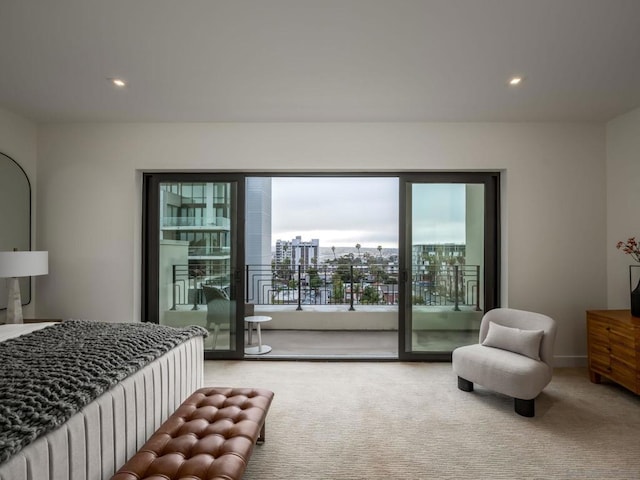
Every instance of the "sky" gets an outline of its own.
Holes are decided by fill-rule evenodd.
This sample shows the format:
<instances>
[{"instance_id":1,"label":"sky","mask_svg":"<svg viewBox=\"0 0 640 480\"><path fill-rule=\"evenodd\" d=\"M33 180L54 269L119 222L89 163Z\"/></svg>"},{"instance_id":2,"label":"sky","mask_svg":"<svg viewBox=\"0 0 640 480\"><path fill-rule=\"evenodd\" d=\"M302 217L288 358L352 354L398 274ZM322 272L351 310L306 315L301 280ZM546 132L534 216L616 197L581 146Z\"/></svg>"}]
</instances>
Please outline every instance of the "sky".
<instances>
[{"instance_id":1,"label":"sky","mask_svg":"<svg viewBox=\"0 0 640 480\"><path fill-rule=\"evenodd\" d=\"M399 223L398 188L399 180L395 178L377 177L338 178L318 177L272 177L272 240L290 240L299 235L305 241L318 238L322 247L354 247L358 243L367 248L397 248ZM413 243L427 243L464 242L464 185L420 185L416 187L416 197L414 201Z\"/></svg>"},{"instance_id":2,"label":"sky","mask_svg":"<svg viewBox=\"0 0 640 480\"><path fill-rule=\"evenodd\" d=\"M450 243L464 244L466 240L465 229L466 193L464 184L418 184L413 186L412 215L413 240L411 244Z\"/></svg>"}]
</instances>

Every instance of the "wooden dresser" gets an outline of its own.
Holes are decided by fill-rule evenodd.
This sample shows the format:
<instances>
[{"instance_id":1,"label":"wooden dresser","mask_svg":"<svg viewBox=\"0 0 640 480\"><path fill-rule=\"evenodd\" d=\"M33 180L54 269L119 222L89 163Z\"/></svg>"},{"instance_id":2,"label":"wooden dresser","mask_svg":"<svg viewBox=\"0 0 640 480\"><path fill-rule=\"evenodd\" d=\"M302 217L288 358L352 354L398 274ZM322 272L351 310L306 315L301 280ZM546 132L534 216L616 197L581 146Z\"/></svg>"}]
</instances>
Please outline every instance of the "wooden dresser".
<instances>
[{"instance_id":1,"label":"wooden dresser","mask_svg":"<svg viewBox=\"0 0 640 480\"><path fill-rule=\"evenodd\" d=\"M603 377L613 381L627 388L635 393L640 395L640 318L632 317L629 310L593 310L587 312L588 361L590 380L594 383L600 383Z\"/></svg>"}]
</instances>

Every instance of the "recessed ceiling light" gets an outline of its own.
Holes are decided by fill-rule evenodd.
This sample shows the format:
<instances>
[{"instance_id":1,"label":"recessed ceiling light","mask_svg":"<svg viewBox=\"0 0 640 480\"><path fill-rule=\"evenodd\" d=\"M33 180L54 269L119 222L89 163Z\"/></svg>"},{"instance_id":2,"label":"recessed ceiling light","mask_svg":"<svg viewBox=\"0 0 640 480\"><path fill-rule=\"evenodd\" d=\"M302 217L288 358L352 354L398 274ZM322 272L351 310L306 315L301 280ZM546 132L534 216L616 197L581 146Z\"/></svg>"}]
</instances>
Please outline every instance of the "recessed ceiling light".
<instances>
[{"instance_id":1,"label":"recessed ceiling light","mask_svg":"<svg viewBox=\"0 0 640 480\"><path fill-rule=\"evenodd\" d=\"M523 82L523 77L519 76L515 76L509 79L509 85L514 86L521 84L522 80Z\"/></svg>"},{"instance_id":2,"label":"recessed ceiling light","mask_svg":"<svg viewBox=\"0 0 640 480\"><path fill-rule=\"evenodd\" d=\"M110 82L117 87L122 88L126 86L126 83L123 79L119 78L109 78Z\"/></svg>"}]
</instances>

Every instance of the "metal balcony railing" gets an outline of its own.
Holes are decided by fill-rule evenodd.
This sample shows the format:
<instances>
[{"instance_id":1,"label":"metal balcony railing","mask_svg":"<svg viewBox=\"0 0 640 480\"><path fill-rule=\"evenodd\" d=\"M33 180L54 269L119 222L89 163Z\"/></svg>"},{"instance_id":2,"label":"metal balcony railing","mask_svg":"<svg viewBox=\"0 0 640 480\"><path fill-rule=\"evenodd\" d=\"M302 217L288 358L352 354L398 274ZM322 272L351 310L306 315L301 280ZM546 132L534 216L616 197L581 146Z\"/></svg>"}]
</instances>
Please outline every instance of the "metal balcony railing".
<instances>
[{"instance_id":1,"label":"metal balcony railing","mask_svg":"<svg viewBox=\"0 0 640 480\"><path fill-rule=\"evenodd\" d=\"M348 305L350 310L355 310L357 305L395 305L399 302L398 291L399 270L397 265L381 264L324 264L317 267L281 265L245 265L245 302L257 305L272 305L295 306L297 310L303 310L303 305ZM413 265L410 285L412 305L449 306L454 310L464 308L479 310L480 266L474 265L431 266L425 265ZM227 269L192 262L188 265L173 265L173 310L179 305L193 305L194 310L205 303L201 285L214 285L227 291L231 288L233 274Z\"/></svg>"},{"instance_id":2,"label":"metal balcony railing","mask_svg":"<svg viewBox=\"0 0 640 480\"><path fill-rule=\"evenodd\" d=\"M191 262L187 265L181 264L174 264L172 267L172 305L171 310L176 310L178 305L192 305L192 310L198 310L200 305L205 304L204 294L202 289L202 285L211 285L219 287L229 293L232 282L232 276L230 271L223 266L212 265L210 262Z\"/></svg>"}]
</instances>

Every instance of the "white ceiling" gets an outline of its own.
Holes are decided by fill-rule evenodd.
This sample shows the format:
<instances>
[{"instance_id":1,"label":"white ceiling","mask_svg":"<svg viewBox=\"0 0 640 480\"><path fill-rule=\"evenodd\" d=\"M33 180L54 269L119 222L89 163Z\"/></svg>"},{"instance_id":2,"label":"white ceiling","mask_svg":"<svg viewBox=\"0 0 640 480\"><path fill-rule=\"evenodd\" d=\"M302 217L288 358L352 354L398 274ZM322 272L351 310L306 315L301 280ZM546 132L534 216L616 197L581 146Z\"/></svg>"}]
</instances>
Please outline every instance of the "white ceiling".
<instances>
[{"instance_id":1,"label":"white ceiling","mask_svg":"<svg viewBox=\"0 0 640 480\"><path fill-rule=\"evenodd\" d=\"M0 106L39 122L64 121L592 121L602 122L640 106L640 0L0 0ZM125 89L117 90L106 79L119 76L130 82ZM511 74L524 75L525 81L518 89L506 85Z\"/></svg>"}]
</instances>

